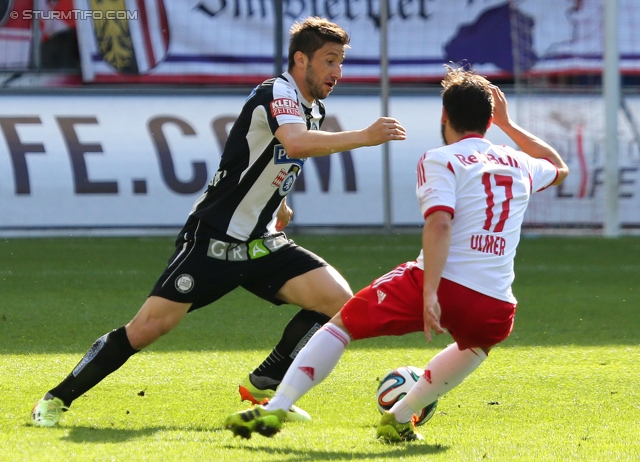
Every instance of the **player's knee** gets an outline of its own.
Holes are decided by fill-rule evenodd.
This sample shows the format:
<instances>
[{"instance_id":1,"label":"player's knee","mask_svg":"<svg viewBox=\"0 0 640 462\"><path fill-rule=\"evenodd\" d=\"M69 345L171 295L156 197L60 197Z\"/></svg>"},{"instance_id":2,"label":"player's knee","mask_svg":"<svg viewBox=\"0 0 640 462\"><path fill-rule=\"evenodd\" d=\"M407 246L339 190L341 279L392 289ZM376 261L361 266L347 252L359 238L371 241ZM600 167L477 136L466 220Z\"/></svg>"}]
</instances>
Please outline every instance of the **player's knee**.
<instances>
[{"instance_id":1,"label":"player's knee","mask_svg":"<svg viewBox=\"0 0 640 462\"><path fill-rule=\"evenodd\" d=\"M353 295L350 290L343 290L335 293L334 296L326 301L327 310L326 314L332 317L340 312L341 309L352 299Z\"/></svg>"},{"instance_id":2,"label":"player's knee","mask_svg":"<svg viewBox=\"0 0 640 462\"><path fill-rule=\"evenodd\" d=\"M348 282L346 280L334 267L328 266L327 270L335 283L337 291L342 292L343 296L347 297L344 303L350 298L353 294Z\"/></svg>"},{"instance_id":3,"label":"player's knee","mask_svg":"<svg viewBox=\"0 0 640 462\"><path fill-rule=\"evenodd\" d=\"M162 336L166 334L172 330L174 326L161 319L147 319L143 321L135 319L126 326L127 332L127 336L133 348L140 350L152 344Z\"/></svg>"},{"instance_id":4,"label":"player's knee","mask_svg":"<svg viewBox=\"0 0 640 462\"><path fill-rule=\"evenodd\" d=\"M337 314L341 310L342 305L334 303L323 303L311 308L307 308L308 310L315 311L321 313L325 315L329 318L331 318Z\"/></svg>"},{"instance_id":5,"label":"player's knee","mask_svg":"<svg viewBox=\"0 0 640 462\"><path fill-rule=\"evenodd\" d=\"M338 313L346 303L350 300L353 295L348 285L347 286L337 283L333 283L314 290L315 294L308 294L312 300L311 306L306 307L309 309L320 312L330 317L332 317Z\"/></svg>"}]
</instances>

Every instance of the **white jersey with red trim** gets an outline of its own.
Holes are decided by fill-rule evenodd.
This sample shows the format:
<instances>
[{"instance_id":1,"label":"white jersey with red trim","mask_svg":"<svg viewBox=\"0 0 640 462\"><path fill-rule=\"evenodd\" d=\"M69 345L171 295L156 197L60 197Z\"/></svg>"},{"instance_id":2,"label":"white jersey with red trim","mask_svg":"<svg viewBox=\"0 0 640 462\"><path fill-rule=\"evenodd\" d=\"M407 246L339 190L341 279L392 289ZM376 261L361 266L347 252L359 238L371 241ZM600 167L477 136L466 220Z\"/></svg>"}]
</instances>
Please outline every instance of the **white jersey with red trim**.
<instances>
[{"instance_id":1,"label":"white jersey with red trim","mask_svg":"<svg viewBox=\"0 0 640 462\"><path fill-rule=\"evenodd\" d=\"M453 215L450 249L442 277L494 298L516 303L511 288L514 277L514 258L519 241L524 214L531 194L544 189L554 182L558 173L556 166L546 159L535 159L508 146L495 145L481 136L470 136L452 144L428 151L423 155L418 164L418 180L416 192L424 218L436 210L447 210ZM425 267L422 250L417 260L420 269Z\"/></svg>"}]
</instances>

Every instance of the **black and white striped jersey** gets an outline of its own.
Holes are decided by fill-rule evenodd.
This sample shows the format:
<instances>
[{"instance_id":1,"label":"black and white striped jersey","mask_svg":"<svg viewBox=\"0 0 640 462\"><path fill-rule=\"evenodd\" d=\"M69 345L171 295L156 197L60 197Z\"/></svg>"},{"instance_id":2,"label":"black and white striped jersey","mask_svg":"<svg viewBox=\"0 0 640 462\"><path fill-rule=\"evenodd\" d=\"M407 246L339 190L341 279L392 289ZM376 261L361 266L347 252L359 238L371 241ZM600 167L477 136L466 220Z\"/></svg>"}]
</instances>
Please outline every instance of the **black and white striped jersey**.
<instances>
[{"instance_id":1,"label":"black and white striped jersey","mask_svg":"<svg viewBox=\"0 0 640 462\"><path fill-rule=\"evenodd\" d=\"M205 192L194 204L191 215L205 222L223 237L244 241L275 233L276 214L282 200L290 191L306 159L294 159L289 157L273 134L282 124L295 123L306 123L309 130L318 130L326 114L322 101L307 102L302 96L290 74L286 72L276 78L270 79L253 89L232 128L222 154L219 168Z\"/></svg>"}]
</instances>

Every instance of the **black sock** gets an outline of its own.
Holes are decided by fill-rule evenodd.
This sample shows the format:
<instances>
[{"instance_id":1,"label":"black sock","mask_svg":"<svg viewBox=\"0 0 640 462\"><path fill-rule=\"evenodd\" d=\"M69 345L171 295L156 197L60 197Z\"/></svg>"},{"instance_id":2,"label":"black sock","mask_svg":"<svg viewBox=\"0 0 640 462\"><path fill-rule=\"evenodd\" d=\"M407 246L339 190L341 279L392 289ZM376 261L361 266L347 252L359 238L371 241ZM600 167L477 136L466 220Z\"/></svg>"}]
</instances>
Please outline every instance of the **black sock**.
<instances>
[{"instance_id":1,"label":"black sock","mask_svg":"<svg viewBox=\"0 0 640 462\"><path fill-rule=\"evenodd\" d=\"M295 357L316 331L331 318L327 315L314 311L302 309L289 322L285 328L281 339L266 359L251 373L250 378L254 386L263 389L269 388L274 390L281 381L292 362Z\"/></svg>"},{"instance_id":2,"label":"black sock","mask_svg":"<svg viewBox=\"0 0 640 462\"><path fill-rule=\"evenodd\" d=\"M74 400L96 385L108 375L123 365L129 357L138 352L131 345L126 334L125 326L123 326L99 338L94 343L71 373L57 386L49 391L48 394L61 399L69 407Z\"/></svg>"}]
</instances>

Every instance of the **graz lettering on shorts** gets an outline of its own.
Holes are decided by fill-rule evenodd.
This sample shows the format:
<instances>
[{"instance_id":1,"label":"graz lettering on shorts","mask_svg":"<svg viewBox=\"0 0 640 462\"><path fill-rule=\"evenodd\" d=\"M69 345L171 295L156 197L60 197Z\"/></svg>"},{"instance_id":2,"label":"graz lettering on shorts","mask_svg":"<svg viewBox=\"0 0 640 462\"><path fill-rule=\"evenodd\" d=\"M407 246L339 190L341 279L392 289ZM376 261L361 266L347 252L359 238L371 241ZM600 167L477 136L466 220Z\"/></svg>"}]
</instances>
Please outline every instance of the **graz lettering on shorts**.
<instances>
[{"instance_id":1,"label":"graz lettering on shorts","mask_svg":"<svg viewBox=\"0 0 640 462\"><path fill-rule=\"evenodd\" d=\"M288 243L288 239L283 236L269 236L269 237L257 239L244 243L229 243L214 239L210 239L207 254L209 257L221 260L236 261L245 261L251 259L256 259L267 255L277 250Z\"/></svg>"},{"instance_id":2,"label":"graz lettering on shorts","mask_svg":"<svg viewBox=\"0 0 640 462\"><path fill-rule=\"evenodd\" d=\"M470 241L470 248L481 252L494 254L500 256L504 255L506 245L506 241L503 237L491 235L472 235Z\"/></svg>"},{"instance_id":3,"label":"graz lettering on shorts","mask_svg":"<svg viewBox=\"0 0 640 462\"><path fill-rule=\"evenodd\" d=\"M297 116L301 116L298 102L292 99L288 98L277 98L270 102L270 108L272 116L274 117L285 114Z\"/></svg>"}]
</instances>

